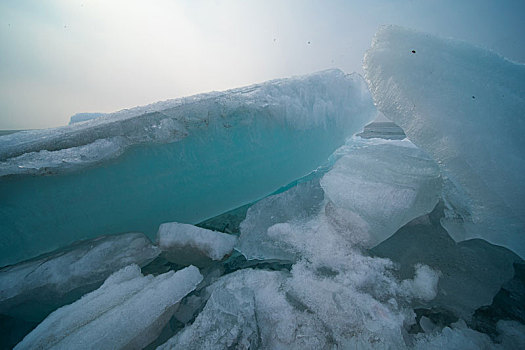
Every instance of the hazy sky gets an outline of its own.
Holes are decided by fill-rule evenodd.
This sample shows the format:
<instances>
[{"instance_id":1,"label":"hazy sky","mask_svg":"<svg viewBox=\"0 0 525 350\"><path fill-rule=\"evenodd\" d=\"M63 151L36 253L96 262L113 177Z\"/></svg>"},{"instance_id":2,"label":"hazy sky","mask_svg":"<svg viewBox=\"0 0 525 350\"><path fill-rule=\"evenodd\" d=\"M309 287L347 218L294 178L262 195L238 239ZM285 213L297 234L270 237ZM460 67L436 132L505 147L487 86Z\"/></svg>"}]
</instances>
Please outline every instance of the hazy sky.
<instances>
[{"instance_id":1,"label":"hazy sky","mask_svg":"<svg viewBox=\"0 0 525 350\"><path fill-rule=\"evenodd\" d=\"M360 1L256 0L209 1L187 0L0 0L0 129L18 129L52 127L67 124L71 115L78 112L109 112L166 99L214 90L222 90L272 79L337 67L346 72L362 72L362 58L377 28L383 24L397 24L441 35L465 40L493 50L516 61L525 62L525 0L376 0Z\"/></svg>"}]
</instances>

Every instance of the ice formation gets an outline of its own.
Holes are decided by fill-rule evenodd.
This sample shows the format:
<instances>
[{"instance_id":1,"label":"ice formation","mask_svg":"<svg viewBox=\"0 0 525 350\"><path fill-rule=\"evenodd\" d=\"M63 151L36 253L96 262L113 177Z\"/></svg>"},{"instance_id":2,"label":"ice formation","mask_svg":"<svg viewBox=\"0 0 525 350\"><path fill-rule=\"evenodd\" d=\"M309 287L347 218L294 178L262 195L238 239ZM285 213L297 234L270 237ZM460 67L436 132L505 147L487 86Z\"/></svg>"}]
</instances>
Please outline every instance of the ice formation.
<instances>
[{"instance_id":1,"label":"ice formation","mask_svg":"<svg viewBox=\"0 0 525 350\"><path fill-rule=\"evenodd\" d=\"M225 256L231 253L237 242L236 236L220 232L209 230L191 225L173 222L160 225L157 235L157 240L159 248L163 251L163 256L168 260L176 263L180 265L194 265L198 266L205 265L213 260L216 261L222 260Z\"/></svg>"},{"instance_id":2,"label":"ice formation","mask_svg":"<svg viewBox=\"0 0 525 350\"><path fill-rule=\"evenodd\" d=\"M49 316L34 330L23 339L14 349L22 349L48 348L59 349L140 349L146 346L157 337L174 312L178 302L195 288L203 278L196 267L189 267L177 272L171 271L156 277L141 275L138 265L130 265L111 275L99 289L84 296L74 303L58 309Z\"/></svg>"},{"instance_id":3,"label":"ice formation","mask_svg":"<svg viewBox=\"0 0 525 350\"><path fill-rule=\"evenodd\" d=\"M444 193L447 209L443 224L452 237L458 241L473 238L482 238L492 243L506 247L525 258L525 185L525 157L523 153L525 142L523 135L525 131L525 66L508 61L494 53L457 41L437 38L427 34L397 27L383 27L376 35L371 48L365 56L365 72L372 93L379 109L390 119L403 128L409 139L432 156L438 162L446 180Z\"/></svg>"},{"instance_id":4,"label":"ice formation","mask_svg":"<svg viewBox=\"0 0 525 350\"><path fill-rule=\"evenodd\" d=\"M77 239L112 232L144 231L151 237L160 223L156 248L141 234L102 237L0 270L0 338L14 326L17 334L4 344L11 346L27 335L15 348L69 348L251 349L471 349L486 348L515 349L525 347L523 299L525 295L523 261L511 251L478 239L456 242L478 236L523 254L523 157L520 152L523 148L524 67L466 44L440 39L395 27L385 27L378 33L366 58L366 75L379 108L406 132L384 118L367 125L360 137L349 137L377 115L366 87L357 75L346 75L336 70L134 108L56 129L18 133L0 137L0 264L14 262ZM20 312L43 299L96 288L105 277L125 264L97 289L54 311L31 332L30 316L10 317L5 310ZM232 231L241 237L213 230Z\"/></svg>"},{"instance_id":5,"label":"ice formation","mask_svg":"<svg viewBox=\"0 0 525 350\"><path fill-rule=\"evenodd\" d=\"M26 131L0 137L0 187L0 215L2 242L0 246L0 265L13 263L59 247L79 239L117 232L141 231L153 238L159 224L171 221L195 223L260 198L315 169L350 135L374 118L376 112L365 83L359 75L346 75L338 70L330 70L302 77L278 80L225 92L218 92L162 102L115 113L88 121L54 129Z\"/></svg>"},{"instance_id":6,"label":"ice formation","mask_svg":"<svg viewBox=\"0 0 525 350\"><path fill-rule=\"evenodd\" d=\"M78 242L72 246L11 266L0 269L0 314L40 321L51 311L63 305L96 288L112 273L131 264L143 266L152 261L161 251L153 245L147 237L139 233L128 233L119 235L104 236L89 240Z\"/></svg>"}]
</instances>

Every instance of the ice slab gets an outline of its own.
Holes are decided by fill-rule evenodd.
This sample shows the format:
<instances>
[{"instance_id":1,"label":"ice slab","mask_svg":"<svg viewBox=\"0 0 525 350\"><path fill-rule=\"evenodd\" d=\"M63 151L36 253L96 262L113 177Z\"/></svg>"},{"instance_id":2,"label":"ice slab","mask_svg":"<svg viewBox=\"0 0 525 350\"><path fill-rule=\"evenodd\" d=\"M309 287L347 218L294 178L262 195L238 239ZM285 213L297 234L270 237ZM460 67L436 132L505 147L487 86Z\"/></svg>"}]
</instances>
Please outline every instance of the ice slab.
<instances>
[{"instance_id":1,"label":"ice slab","mask_svg":"<svg viewBox=\"0 0 525 350\"><path fill-rule=\"evenodd\" d=\"M99 237L93 239L79 242L60 250L11 266L0 269L0 314L9 315L27 320L40 321L51 311L67 303L75 300L81 295L97 288L112 273L126 266L133 264L144 266L157 257L161 251L143 234L139 233L129 233L125 234Z\"/></svg>"},{"instance_id":2,"label":"ice slab","mask_svg":"<svg viewBox=\"0 0 525 350\"><path fill-rule=\"evenodd\" d=\"M81 239L117 232L141 231L153 239L160 223L173 221L196 223L263 197L318 167L350 135L358 131L375 116L376 112L364 80L356 74L346 75L337 69L300 77L278 80L224 92L218 92L162 102L119 112L56 129L26 131L0 137L0 173L6 176L0 177L0 233L3 239L0 245L0 265L17 262Z\"/></svg>"},{"instance_id":3,"label":"ice slab","mask_svg":"<svg viewBox=\"0 0 525 350\"><path fill-rule=\"evenodd\" d=\"M492 243L506 247L525 258L525 185L525 157L523 151L525 147L525 66L511 62L496 54L459 41L439 38L427 34L392 26L382 28L376 35L371 46L365 57L366 78L378 107L387 117L403 128L408 138L419 147L427 152L438 162L447 182L445 197L448 208L443 224L452 237L457 241L473 238L482 238Z\"/></svg>"},{"instance_id":4,"label":"ice slab","mask_svg":"<svg viewBox=\"0 0 525 350\"><path fill-rule=\"evenodd\" d=\"M142 349L156 338L173 313L178 302L195 288L202 278L197 268L192 266L176 272L171 271L156 277L151 275L143 276L138 265L130 265L111 275L99 289L86 295L74 303L60 308L51 314L17 345L15 349L51 348L56 349Z\"/></svg>"},{"instance_id":5,"label":"ice slab","mask_svg":"<svg viewBox=\"0 0 525 350\"><path fill-rule=\"evenodd\" d=\"M351 151L337 161L333 167L321 180L321 185L329 202L325 212L337 226L352 228L355 234L361 236L362 245L368 247L375 246L393 234L406 223L419 216L431 212L437 203L441 192L442 183L438 165L424 153L408 141L389 142L385 141L368 144L363 143L363 147Z\"/></svg>"},{"instance_id":6,"label":"ice slab","mask_svg":"<svg viewBox=\"0 0 525 350\"><path fill-rule=\"evenodd\" d=\"M237 242L237 237L233 235L197 227L193 225L171 222L160 225L157 235L157 240L159 248L163 251L163 256L169 261L182 265L189 265L204 266L213 261L219 261L232 252L234 247Z\"/></svg>"},{"instance_id":7,"label":"ice slab","mask_svg":"<svg viewBox=\"0 0 525 350\"><path fill-rule=\"evenodd\" d=\"M371 120L375 115L365 83L359 75L355 74L346 75L339 70L334 69L294 78L275 80L264 83L222 92L214 92L160 102L107 114L95 113L97 118L89 119L84 123L73 123L68 126L50 129L23 131L0 138L0 160L19 167L18 172L5 170L6 163L1 163L2 176L20 173L42 173L41 169L32 166L28 162L30 157L23 159L15 158L25 154L34 155L43 150L51 152L82 146L89 145L98 140L118 141L120 152L130 146L145 143L170 143L184 138L200 129L211 129L223 136L229 136L225 129L236 128L243 124L253 124L255 119L261 119L293 128L303 130L318 127L330 127L337 126L350 129L344 130L345 136L351 131L362 127L361 123ZM45 171L61 172L66 164L54 167L51 163Z\"/></svg>"}]
</instances>

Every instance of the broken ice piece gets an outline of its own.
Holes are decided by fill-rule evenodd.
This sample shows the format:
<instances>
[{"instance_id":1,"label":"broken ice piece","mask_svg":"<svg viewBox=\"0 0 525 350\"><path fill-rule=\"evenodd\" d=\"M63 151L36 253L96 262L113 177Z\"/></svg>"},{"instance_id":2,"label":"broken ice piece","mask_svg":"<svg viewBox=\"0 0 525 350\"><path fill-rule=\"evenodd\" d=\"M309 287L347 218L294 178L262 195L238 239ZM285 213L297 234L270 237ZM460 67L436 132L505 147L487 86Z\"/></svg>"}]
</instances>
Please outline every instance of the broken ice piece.
<instances>
[{"instance_id":1,"label":"broken ice piece","mask_svg":"<svg viewBox=\"0 0 525 350\"><path fill-rule=\"evenodd\" d=\"M170 261L182 265L189 265L204 266L208 265L213 261L219 261L231 253L237 241L236 236L197 227L192 225L173 222L160 225L157 235L158 244L165 258Z\"/></svg>"}]
</instances>

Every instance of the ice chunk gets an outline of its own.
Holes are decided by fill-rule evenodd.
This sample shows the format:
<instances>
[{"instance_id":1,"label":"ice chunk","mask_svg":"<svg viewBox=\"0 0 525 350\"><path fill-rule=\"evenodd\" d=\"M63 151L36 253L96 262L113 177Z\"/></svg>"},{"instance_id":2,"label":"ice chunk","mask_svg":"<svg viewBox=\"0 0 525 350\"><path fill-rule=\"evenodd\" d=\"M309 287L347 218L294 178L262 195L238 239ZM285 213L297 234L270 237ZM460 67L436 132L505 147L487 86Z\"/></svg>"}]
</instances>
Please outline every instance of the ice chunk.
<instances>
[{"instance_id":1,"label":"ice chunk","mask_svg":"<svg viewBox=\"0 0 525 350\"><path fill-rule=\"evenodd\" d=\"M350 227L364 246L371 247L383 241L412 219L432 211L438 201L441 191L441 179L438 166L421 151L408 141L380 141L368 144L364 141L362 147L353 149L337 161L331 170L322 177L321 184L329 203L325 211L334 224L347 232Z\"/></svg>"},{"instance_id":2,"label":"ice chunk","mask_svg":"<svg viewBox=\"0 0 525 350\"><path fill-rule=\"evenodd\" d=\"M152 245L148 238L140 233L128 233L126 234L105 236L85 241L81 241L60 250L11 266L0 269L0 314L10 315L28 320L40 321L51 311L67 303L75 300L81 295L95 289L112 273L130 264L145 265L154 259L161 252L158 248Z\"/></svg>"},{"instance_id":3,"label":"ice chunk","mask_svg":"<svg viewBox=\"0 0 525 350\"><path fill-rule=\"evenodd\" d=\"M204 266L213 260L217 261L221 260L226 256L231 253L237 241L236 236L206 229L187 224L173 222L161 224L157 236L158 244L165 258L180 265L191 265Z\"/></svg>"},{"instance_id":4,"label":"ice chunk","mask_svg":"<svg viewBox=\"0 0 525 350\"><path fill-rule=\"evenodd\" d=\"M143 348L156 338L173 313L178 302L195 288L202 278L197 268L192 266L176 272L171 271L156 277L141 275L138 265L130 265L110 276L99 289L86 295L74 303L56 310L18 344L15 349L51 348L58 349L88 348L105 349Z\"/></svg>"},{"instance_id":5,"label":"ice chunk","mask_svg":"<svg viewBox=\"0 0 525 350\"><path fill-rule=\"evenodd\" d=\"M101 117L107 115L106 113L77 113L72 116L71 116L69 124L72 124L89 120Z\"/></svg>"},{"instance_id":6,"label":"ice chunk","mask_svg":"<svg viewBox=\"0 0 525 350\"><path fill-rule=\"evenodd\" d=\"M482 238L492 243L506 247L525 258L525 185L525 139L523 135L525 131L525 65L513 63L494 53L457 41L439 38L426 34L393 26L383 28L376 34L371 47L365 57L365 73L373 95L379 109L390 119L403 128L409 139L432 156L439 164L448 182L445 193L448 209L443 224L452 237L457 241L473 238Z\"/></svg>"},{"instance_id":7,"label":"ice chunk","mask_svg":"<svg viewBox=\"0 0 525 350\"><path fill-rule=\"evenodd\" d=\"M0 265L10 264L65 245L74 241L109 233L139 231L153 238L160 223L173 221L195 223L261 198L317 168L350 135L358 131L375 116L376 112L364 80L356 74L346 75L337 69L300 77L278 80L243 88L167 101L110 114L88 121L54 129L26 131L0 137L0 173L7 175L0 177L0 235L4 238L0 250Z\"/></svg>"}]
</instances>

